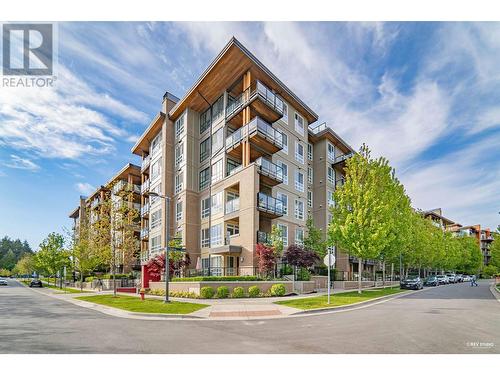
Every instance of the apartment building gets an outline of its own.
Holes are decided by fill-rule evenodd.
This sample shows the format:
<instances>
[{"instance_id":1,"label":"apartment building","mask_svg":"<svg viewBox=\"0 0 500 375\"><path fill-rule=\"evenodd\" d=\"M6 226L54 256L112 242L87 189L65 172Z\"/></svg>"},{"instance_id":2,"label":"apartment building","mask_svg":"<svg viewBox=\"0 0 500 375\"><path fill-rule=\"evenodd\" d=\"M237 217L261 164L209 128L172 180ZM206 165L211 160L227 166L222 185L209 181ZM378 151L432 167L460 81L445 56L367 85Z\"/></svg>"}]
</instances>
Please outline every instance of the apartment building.
<instances>
[{"instance_id":1,"label":"apartment building","mask_svg":"<svg viewBox=\"0 0 500 375\"><path fill-rule=\"evenodd\" d=\"M430 219L435 226L445 231L454 231L456 228L462 226L454 221L443 216L441 208L435 208L435 209L424 211L423 214L424 217Z\"/></svg>"},{"instance_id":2,"label":"apartment building","mask_svg":"<svg viewBox=\"0 0 500 375\"><path fill-rule=\"evenodd\" d=\"M70 213L69 217L74 220L73 230L75 241L82 235L82 220L88 220L89 228L88 236L92 236L92 230L102 222L109 230L109 242L116 252L116 272L129 272L134 269L140 271L140 226L139 219L141 192L141 171L139 166L127 163L119 172L103 185L98 188L88 197L80 196L80 201L78 207Z\"/></svg>"},{"instance_id":3,"label":"apartment building","mask_svg":"<svg viewBox=\"0 0 500 375\"><path fill-rule=\"evenodd\" d=\"M170 197L170 207L168 221L169 234L181 240L192 261L191 268L201 271L210 270L211 275L253 275L256 271L257 262L254 249L257 243L266 241L274 223L281 229L285 246L303 241L306 221L309 214L325 233L329 217L328 207L333 204L333 191L343 180L343 166L353 150L325 124L312 126L319 118L315 113L236 39L232 39L181 100L168 92L164 95L162 108L132 149L133 153L141 157L141 258L143 266L143 276L147 279L146 262L165 248L166 209L167 201L157 196L151 196L151 192ZM349 258L339 257L345 268L349 271Z\"/></svg>"},{"instance_id":4,"label":"apartment building","mask_svg":"<svg viewBox=\"0 0 500 375\"><path fill-rule=\"evenodd\" d=\"M480 233L480 246L483 257L483 263L484 265L488 265L490 264L491 256L490 247L494 239L490 229L488 228L486 229L482 229Z\"/></svg>"}]
</instances>

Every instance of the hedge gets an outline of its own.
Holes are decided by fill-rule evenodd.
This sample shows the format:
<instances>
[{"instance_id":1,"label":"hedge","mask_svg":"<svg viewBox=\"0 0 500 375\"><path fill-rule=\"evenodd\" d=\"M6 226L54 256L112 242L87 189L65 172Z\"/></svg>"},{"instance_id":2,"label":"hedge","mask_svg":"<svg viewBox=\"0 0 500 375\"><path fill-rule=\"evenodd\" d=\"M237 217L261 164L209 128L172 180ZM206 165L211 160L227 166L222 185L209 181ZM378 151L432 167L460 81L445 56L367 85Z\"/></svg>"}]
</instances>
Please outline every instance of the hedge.
<instances>
[{"instance_id":1,"label":"hedge","mask_svg":"<svg viewBox=\"0 0 500 375\"><path fill-rule=\"evenodd\" d=\"M209 299L213 297L215 293L213 288L211 287L202 287L200 291L200 297L202 298Z\"/></svg>"},{"instance_id":2,"label":"hedge","mask_svg":"<svg viewBox=\"0 0 500 375\"><path fill-rule=\"evenodd\" d=\"M217 289L216 297L219 298L227 298L229 295L229 289L226 287L228 286L219 286Z\"/></svg>"},{"instance_id":3,"label":"hedge","mask_svg":"<svg viewBox=\"0 0 500 375\"><path fill-rule=\"evenodd\" d=\"M263 279L256 276L199 276L197 277L186 277L182 278L178 277L172 278L171 282L187 282L210 281L262 281Z\"/></svg>"},{"instance_id":4,"label":"hedge","mask_svg":"<svg viewBox=\"0 0 500 375\"><path fill-rule=\"evenodd\" d=\"M87 277L85 278L85 282L91 282L100 278L101 280L112 279L113 277L113 275L109 274L104 274L100 276L93 276ZM129 274L115 274L115 279L132 279L133 277Z\"/></svg>"}]
</instances>

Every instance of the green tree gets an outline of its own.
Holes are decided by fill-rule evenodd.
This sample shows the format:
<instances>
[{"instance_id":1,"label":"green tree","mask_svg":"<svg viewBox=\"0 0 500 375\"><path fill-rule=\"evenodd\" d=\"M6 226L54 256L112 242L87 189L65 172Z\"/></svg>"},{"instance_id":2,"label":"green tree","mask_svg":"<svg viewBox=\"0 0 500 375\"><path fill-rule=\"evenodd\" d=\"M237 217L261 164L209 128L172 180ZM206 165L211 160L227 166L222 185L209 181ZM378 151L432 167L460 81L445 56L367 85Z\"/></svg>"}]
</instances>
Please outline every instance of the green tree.
<instances>
[{"instance_id":1,"label":"green tree","mask_svg":"<svg viewBox=\"0 0 500 375\"><path fill-rule=\"evenodd\" d=\"M64 249L64 237L60 234L54 232L49 234L40 245L38 251L35 256L35 263L37 267L47 273L47 276L54 275L54 285L55 283L55 276L58 271L62 271L63 267L69 264L69 252Z\"/></svg>"},{"instance_id":2,"label":"green tree","mask_svg":"<svg viewBox=\"0 0 500 375\"><path fill-rule=\"evenodd\" d=\"M320 229L314 226L313 218L309 216L306 222L306 233L303 242L304 248L311 250L320 258L322 259L326 256L327 248L327 242L323 239L323 235Z\"/></svg>"},{"instance_id":3,"label":"green tree","mask_svg":"<svg viewBox=\"0 0 500 375\"><path fill-rule=\"evenodd\" d=\"M19 260L14 268L14 273L20 275L30 275L34 273L32 272L36 272L35 262L34 255L29 253L27 253L20 259Z\"/></svg>"},{"instance_id":4,"label":"green tree","mask_svg":"<svg viewBox=\"0 0 500 375\"><path fill-rule=\"evenodd\" d=\"M395 198L395 192L396 182L394 178L394 172L385 158L373 159L367 146L363 145L358 153L346 161L346 177L345 184L335 191L335 205L331 210L333 214L333 219L328 228L329 244L334 244L345 250L351 255L356 256L359 261L358 293L361 293L361 267L363 259L377 259L383 251L391 246L396 231L394 229L395 221L393 209L396 205Z\"/></svg>"},{"instance_id":5,"label":"green tree","mask_svg":"<svg viewBox=\"0 0 500 375\"><path fill-rule=\"evenodd\" d=\"M458 245L457 261L456 267L457 271L466 274L477 274L479 271L483 262L483 257L480 249L475 238L471 237L460 237L453 239Z\"/></svg>"},{"instance_id":6,"label":"green tree","mask_svg":"<svg viewBox=\"0 0 500 375\"><path fill-rule=\"evenodd\" d=\"M489 250L491 255L490 262L493 265L499 269L500 269L500 234L498 233L492 233L493 239L494 239L490 246ZM500 226L499 229L500 231Z\"/></svg>"},{"instance_id":7,"label":"green tree","mask_svg":"<svg viewBox=\"0 0 500 375\"><path fill-rule=\"evenodd\" d=\"M13 250L9 249L7 253L1 258L0 263L0 268L3 268L8 270L12 270L15 266L17 261L16 256Z\"/></svg>"},{"instance_id":8,"label":"green tree","mask_svg":"<svg viewBox=\"0 0 500 375\"><path fill-rule=\"evenodd\" d=\"M282 257L284 249L282 232L281 230L277 225L273 224L271 230L269 238L269 243L273 250L276 258L278 259Z\"/></svg>"}]
</instances>

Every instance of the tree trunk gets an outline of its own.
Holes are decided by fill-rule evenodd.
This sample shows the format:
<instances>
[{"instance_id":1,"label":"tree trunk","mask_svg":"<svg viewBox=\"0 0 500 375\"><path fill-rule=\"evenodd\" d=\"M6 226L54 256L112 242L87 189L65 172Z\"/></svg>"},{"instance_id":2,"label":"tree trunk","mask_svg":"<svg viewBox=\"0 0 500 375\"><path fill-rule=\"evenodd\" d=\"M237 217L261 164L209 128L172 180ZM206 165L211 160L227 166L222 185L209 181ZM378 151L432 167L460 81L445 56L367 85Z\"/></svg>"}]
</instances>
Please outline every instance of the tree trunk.
<instances>
[{"instance_id":1,"label":"tree trunk","mask_svg":"<svg viewBox=\"0 0 500 375\"><path fill-rule=\"evenodd\" d=\"M382 264L383 269L382 270L383 283L382 283L384 287L385 285L385 277L386 269L386 265L385 260Z\"/></svg>"},{"instance_id":2,"label":"tree trunk","mask_svg":"<svg viewBox=\"0 0 500 375\"><path fill-rule=\"evenodd\" d=\"M394 279L394 263L391 263L391 284L393 283Z\"/></svg>"},{"instance_id":3,"label":"tree trunk","mask_svg":"<svg viewBox=\"0 0 500 375\"><path fill-rule=\"evenodd\" d=\"M358 258L358 293L361 294L362 284L362 259L360 258Z\"/></svg>"},{"instance_id":4,"label":"tree trunk","mask_svg":"<svg viewBox=\"0 0 500 375\"><path fill-rule=\"evenodd\" d=\"M80 269L80 281L81 285L80 286L82 292L83 290L83 273Z\"/></svg>"}]
</instances>

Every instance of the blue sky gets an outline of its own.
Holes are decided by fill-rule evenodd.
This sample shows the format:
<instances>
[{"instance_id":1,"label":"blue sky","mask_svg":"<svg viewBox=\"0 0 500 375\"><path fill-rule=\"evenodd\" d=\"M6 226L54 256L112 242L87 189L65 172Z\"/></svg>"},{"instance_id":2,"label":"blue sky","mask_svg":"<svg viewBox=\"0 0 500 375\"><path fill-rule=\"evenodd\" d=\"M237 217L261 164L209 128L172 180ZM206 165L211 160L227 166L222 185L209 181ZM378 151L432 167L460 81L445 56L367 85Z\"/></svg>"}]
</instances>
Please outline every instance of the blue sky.
<instances>
[{"instance_id":1,"label":"blue sky","mask_svg":"<svg viewBox=\"0 0 500 375\"><path fill-rule=\"evenodd\" d=\"M160 108L162 95L167 90L181 97L226 43L233 34L312 108L340 135L357 148L365 141L376 154L388 157L411 197L414 207L424 209L442 207L444 215L465 225L474 224L495 228L500 222L500 45L500 23L331 23L247 23L62 23L58 25L58 49L57 82L53 89L23 89L1 88L0 96L0 234L28 240L35 248L47 233L71 226L67 215L77 205L79 194L87 194L106 181L127 162L140 163L129 149Z\"/></svg>"}]
</instances>

